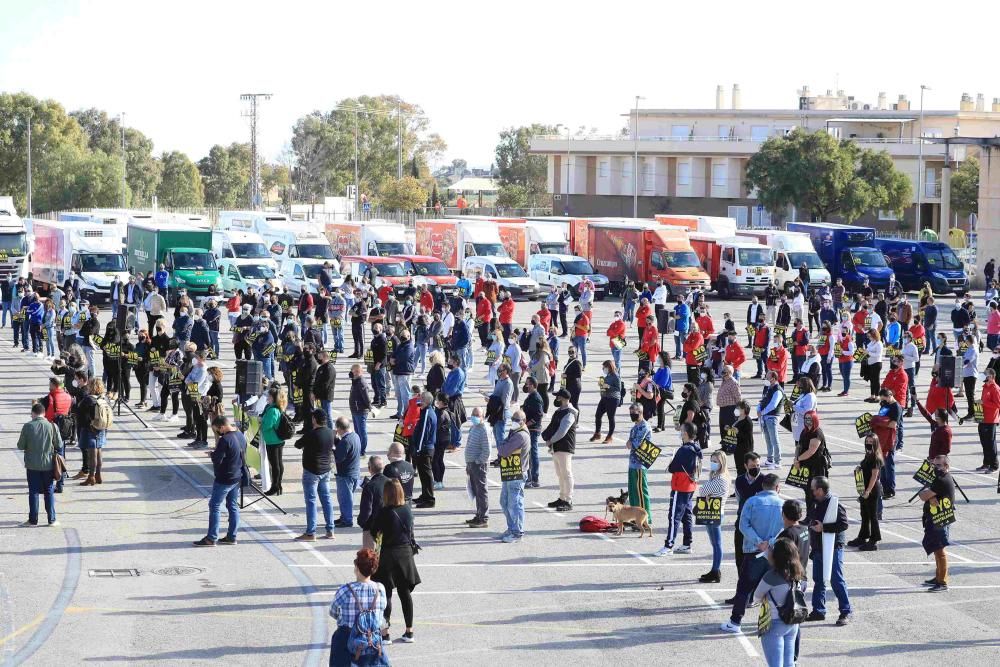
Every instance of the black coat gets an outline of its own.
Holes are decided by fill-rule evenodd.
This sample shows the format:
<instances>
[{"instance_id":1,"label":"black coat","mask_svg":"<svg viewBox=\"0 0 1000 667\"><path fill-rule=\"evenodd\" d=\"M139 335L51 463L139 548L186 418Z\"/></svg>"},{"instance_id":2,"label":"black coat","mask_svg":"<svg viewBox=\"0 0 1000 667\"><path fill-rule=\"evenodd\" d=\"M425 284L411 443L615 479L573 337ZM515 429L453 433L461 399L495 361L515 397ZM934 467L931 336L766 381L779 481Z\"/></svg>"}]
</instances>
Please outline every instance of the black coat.
<instances>
[{"instance_id":1,"label":"black coat","mask_svg":"<svg viewBox=\"0 0 1000 667\"><path fill-rule=\"evenodd\" d=\"M317 367L312 386L312 391L314 399L324 401L333 401L333 398L337 372L332 362L327 362Z\"/></svg>"},{"instance_id":2,"label":"black coat","mask_svg":"<svg viewBox=\"0 0 1000 667\"><path fill-rule=\"evenodd\" d=\"M371 400L368 388L363 378L359 377L352 380L349 398L349 409L352 414L366 414L371 408Z\"/></svg>"}]
</instances>

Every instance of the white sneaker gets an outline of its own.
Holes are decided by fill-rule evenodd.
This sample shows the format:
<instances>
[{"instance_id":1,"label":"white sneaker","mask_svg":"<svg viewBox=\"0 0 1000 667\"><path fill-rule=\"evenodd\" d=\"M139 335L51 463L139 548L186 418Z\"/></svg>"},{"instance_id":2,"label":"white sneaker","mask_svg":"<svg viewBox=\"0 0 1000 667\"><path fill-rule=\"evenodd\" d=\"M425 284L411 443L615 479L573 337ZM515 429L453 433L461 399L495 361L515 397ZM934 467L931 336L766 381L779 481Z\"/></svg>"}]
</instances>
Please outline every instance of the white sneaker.
<instances>
[{"instance_id":1,"label":"white sneaker","mask_svg":"<svg viewBox=\"0 0 1000 667\"><path fill-rule=\"evenodd\" d=\"M679 546L675 546L673 550L673 554L688 554L692 552L691 545L681 545Z\"/></svg>"},{"instance_id":2,"label":"white sneaker","mask_svg":"<svg viewBox=\"0 0 1000 667\"><path fill-rule=\"evenodd\" d=\"M720 629L724 632L735 634L742 634L741 626L733 624L730 620L720 625Z\"/></svg>"},{"instance_id":3,"label":"white sneaker","mask_svg":"<svg viewBox=\"0 0 1000 667\"><path fill-rule=\"evenodd\" d=\"M659 557L672 554L674 549L664 546L654 553L654 556Z\"/></svg>"},{"instance_id":4,"label":"white sneaker","mask_svg":"<svg viewBox=\"0 0 1000 667\"><path fill-rule=\"evenodd\" d=\"M177 414L173 414L168 418L165 420L172 423L179 421L179 418Z\"/></svg>"}]
</instances>

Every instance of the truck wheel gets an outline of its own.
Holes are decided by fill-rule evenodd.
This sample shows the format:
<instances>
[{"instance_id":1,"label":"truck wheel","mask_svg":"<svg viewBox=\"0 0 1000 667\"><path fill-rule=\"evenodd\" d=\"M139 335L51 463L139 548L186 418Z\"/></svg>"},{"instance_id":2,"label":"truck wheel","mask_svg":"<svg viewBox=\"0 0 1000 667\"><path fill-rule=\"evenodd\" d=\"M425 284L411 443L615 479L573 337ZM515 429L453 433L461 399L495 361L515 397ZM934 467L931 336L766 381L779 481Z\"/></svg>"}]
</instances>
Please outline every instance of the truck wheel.
<instances>
[{"instance_id":1,"label":"truck wheel","mask_svg":"<svg viewBox=\"0 0 1000 667\"><path fill-rule=\"evenodd\" d=\"M725 299L731 298L731 293L728 281L720 281L717 287L717 292L720 298Z\"/></svg>"}]
</instances>

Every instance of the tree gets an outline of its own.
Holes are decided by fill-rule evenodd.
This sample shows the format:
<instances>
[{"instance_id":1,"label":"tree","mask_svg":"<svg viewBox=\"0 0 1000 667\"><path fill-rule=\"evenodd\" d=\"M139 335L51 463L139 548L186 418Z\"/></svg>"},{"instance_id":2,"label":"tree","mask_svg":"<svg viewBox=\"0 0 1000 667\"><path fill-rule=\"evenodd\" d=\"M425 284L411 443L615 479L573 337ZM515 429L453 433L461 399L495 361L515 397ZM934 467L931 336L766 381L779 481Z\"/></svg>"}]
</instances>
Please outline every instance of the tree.
<instances>
[{"instance_id":1,"label":"tree","mask_svg":"<svg viewBox=\"0 0 1000 667\"><path fill-rule=\"evenodd\" d=\"M529 154L530 141L532 137L545 134L552 134L556 132L555 127L538 124L506 129L500 132L500 140L495 149L497 170L502 185L518 184L524 186L529 195L544 194L547 189L547 160L545 156Z\"/></svg>"},{"instance_id":2,"label":"tree","mask_svg":"<svg viewBox=\"0 0 1000 667\"><path fill-rule=\"evenodd\" d=\"M408 211L416 210L424 206L427 200L427 193L418 180L411 176L405 176L401 179L387 179L379 189L378 203L385 209Z\"/></svg>"},{"instance_id":3,"label":"tree","mask_svg":"<svg viewBox=\"0 0 1000 667\"><path fill-rule=\"evenodd\" d=\"M529 194L525 185L515 184L508 184L500 187L496 201L496 206L502 208L523 208L529 206Z\"/></svg>"},{"instance_id":4,"label":"tree","mask_svg":"<svg viewBox=\"0 0 1000 667\"><path fill-rule=\"evenodd\" d=\"M289 169L286 165L265 163L261 167L262 190L266 205L270 203L270 195L274 190L278 190L281 194L282 200L287 199L287 191L291 185L291 178Z\"/></svg>"},{"instance_id":5,"label":"tree","mask_svg":"<svg viewBox=\"0 0 1000 667\"><path fill-rule=\"evenodd\" d=\"M451 163L452 169L452 173L456 181L462 178L468 170L468 164L466 160L461 158L454 158Z\"/></svg>"},{"instance_id":6,"label":"tree","mask_svg":"<svg viewBox=\"0 0 1000 667\"><path fill-rule=\"evenodd\" d=\"M851 221L874 209L893 210L899 212L912 200L912 188L908 178L896 170L888 153L862 149L850 140L839 141L822 130L812 133L797 128L786 136L769 138L747 163L746 182L749 190L755 190L759 202L768 210L777 211L791 205L808 212L813 220L826 220L835 215Z\"/></svg>"},{"instance_id":7,"label":"tree","mask_svg":"<svg viewBox=\"0 0 1000 667\"><path fill-rule=\"evenodd\" d=\"M162 154L162 178L157 189L157 196L160 205L168 207L198 207L204 205L205 199L201 175L198 168L185 154L177 151Z\"/></svg>"},{"instance_id":8,"label":"tree","mask_svg":"<svg viewBox=\"0 0 1000 667\"><path fill-rule=\"evenodd\" d=\"M956 169L951 179L950 201L953 209L962 214L978 213L979 193L980 164L977 158L970 156Z\"/></svg>"},{"instance_id":9,"label":"tree","mask_svg":"<svg viewBox=\"0 0 1000 667\"><path fill-rule=\"evenodd\" d=\"M416 156L411 160L410 167L410 175L414 178L420 180L420 172L417 161Z\"/></svg>"},{"instance_id":10,"label":"tree","mask_svg":"<svg viewBox=\"0 0 1000 667\"><path fill-rule=\"evenodd\" d=\"M251 175L251 160L249 143L234 143L227 147L216 145L211 148L208 155L197 163L203 180L205 204L212 207L231 208L249 205L249 186Z\"/></svg>"},{"instance_id":11,"label":"tree","mask_svg":"<svg viewBox=\"0 0 1000 667\"><path fill-rule=\"evenodd\" d=\"M125 127L126 182L128 193L127 204L132 206L149 205L159 183L161 175L161 164L153 154L153 142L137 129ZM120 119L107 116L106 112L93 108L75 111L70 114L80 125L87 137L90 149L103 151L107 155L120 161L121 157L121 128Z\"/></svg>"},{"instance_id":12,"label":"tree","mask_svg":"<svg viewBox=\"0 0 1000 667\"><path fill-rule=\"evenodd\" d=\"M431 197L431 207L435 207L440 200L438 192L438 187L436 181L433 186Z\"/></svg>"},{"instance_id":13,"label":"tree","mask_svg":"<svg viewBox=\"0 0 1000 667\"><path fill-rule=\"evenodd\" d=\"M38 211L53 211L74 208L106 207L118 205L120 196L121 159L106 155L103 151L90 151L84 146L73 143L62 143L45 152L44 156L33 163L33 210Z\"/></svg>"}]
</instances>

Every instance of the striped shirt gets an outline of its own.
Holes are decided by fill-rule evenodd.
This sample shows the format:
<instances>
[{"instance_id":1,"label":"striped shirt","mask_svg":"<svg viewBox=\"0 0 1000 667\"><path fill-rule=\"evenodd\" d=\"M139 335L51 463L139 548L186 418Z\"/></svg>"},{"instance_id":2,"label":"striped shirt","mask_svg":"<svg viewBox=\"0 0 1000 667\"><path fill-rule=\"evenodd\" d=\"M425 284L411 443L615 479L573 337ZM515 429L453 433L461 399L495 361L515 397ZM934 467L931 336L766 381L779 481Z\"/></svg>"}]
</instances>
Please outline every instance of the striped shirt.
<instances>
[{"instance_id":1,"label":"striped shirt","mask_svg":"<svg viewBox=\"0 0 1000 667\"><path fill-rule=\"evenodd\" d=\"M383 584L376 582L370 581L368 582L353 582L341 586L337 591L330 607L329 614L336 622L338 627L352 628L361 612L370 608L374 598L378 593L378 601L375 607L375 612L381 618L387 605L387 596Z\"/></svg>"},{"instance_id":2,"label":"striped shirt","mask_svg":"<svg viewBox=\"0 0 1000 667\"><path fill-rule=\"evenodd\" d=\"M698 492L698 497L717 497L725 499L728 495L730 484L729 479L720 475L715 477L710 478L700 485Z\"/></svg>"}]
</instances>

